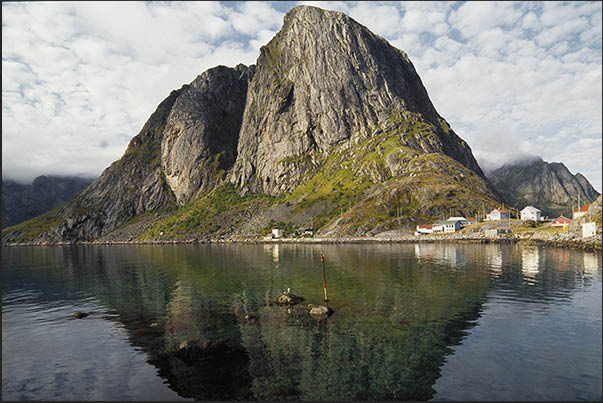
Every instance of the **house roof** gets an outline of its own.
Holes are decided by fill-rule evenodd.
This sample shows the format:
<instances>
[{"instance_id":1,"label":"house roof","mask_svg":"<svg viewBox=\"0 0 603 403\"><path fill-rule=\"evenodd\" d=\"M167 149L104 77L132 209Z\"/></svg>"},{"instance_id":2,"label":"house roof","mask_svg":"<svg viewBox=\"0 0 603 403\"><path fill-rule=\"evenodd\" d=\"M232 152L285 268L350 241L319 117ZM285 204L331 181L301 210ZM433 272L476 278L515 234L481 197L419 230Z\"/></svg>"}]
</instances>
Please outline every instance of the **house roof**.
<instances>
[{"instance_id":1,"label":"house roof","mask_svg":"<svg viewBox=\"0 0 603 403\"><path fill-rule=\"evenodd\" d=\"M467 219L463 217L450 217L449 216L448 221L467 221Z\"/></svg>"},{"instance_id":2,"label":"house roof","mask_svg":"<svg viewBox=\"0 0 603 403\"><path fill-rule=\"evenodd\" d=\"M509 213L508 212L507 210L499 209L495 209L491 211L491 214L495 212L505 213Z\"/></svg>"},{"instance_id":3,"label":"house roof","mask_svg":"<svg viewBox=\"0 0 603 403\"><path fill-rule=\"evenodd\" d=\"M452 225L457 223L457 221L455 220L446 220L444 221L438 221L433 225L441 225L450 224Z\"/></svg>"},{"instance_id":4,"label":"house roof","mask_svg":"<svg viewBox=\"0 0 603 403\"><path fill-rule=\"evenodd\" d=\"M572 220L561 215L561 216L553 220L553 223L571 223Z\"/></svg>"},{"instance_id":5,"label":"house roof","mask_svg":"<svg viewBox=\"0 0 603 403\"><path fill-rule=\"evenodd\" d=\"M418 225L418 228L425 229L432 229L433 225L431 224L427 224L425 225Z\"/></svg>"},{"instance_id":6,"label":"house roof","mask_svg":"<svg viewBox=\"0 0 603 403\"><path fill-rule=\"evenodd\" d=\"M528 209L537 211L541 212L539 211L542 211L533 206L529 205L530 206L523 207L525 208L520 211L524 212L523 211Z\"/></svg>"},{"instance_id":7,"label":"house roof","mask_svg":"<svg viewBox=\"0 0 603 403\"><path fill-rule=\"evenodd\" d=\"M573 211L576 212L585 212L589 209L590 205L590 203L588 204L586 204L581 207L574 207Z\"/></svg>"}]
</instances>

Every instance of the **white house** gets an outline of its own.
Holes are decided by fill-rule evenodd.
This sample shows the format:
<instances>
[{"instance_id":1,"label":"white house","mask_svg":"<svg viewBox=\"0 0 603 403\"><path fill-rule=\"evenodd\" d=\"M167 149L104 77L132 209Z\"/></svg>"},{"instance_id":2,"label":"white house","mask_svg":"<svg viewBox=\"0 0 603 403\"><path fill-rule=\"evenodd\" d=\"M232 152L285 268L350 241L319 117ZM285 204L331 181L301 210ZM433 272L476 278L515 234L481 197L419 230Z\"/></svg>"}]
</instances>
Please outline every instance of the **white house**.
<instances>
[{"instance_id":1,"label":"white house","mask_svg":"<svg viewBox=\"0 0 603 403\"><path fill-rule=\"evenodd\" d=\"M433 229L433 225L429 224L425 225L417 225L415 235L425 234L429 234L434 232Z\"/></svg>"},{"instance_id":2,"label":"white house","mask_svg":"<svg viewBox=\"0 0 603 403\"><path fill-rule=\"evenodd\" d=\"M573 210L573 215L572 219L575 220L580 217L586 214L590 206L590 204L586 204L580 207L574 207Z\"/></svg>"},{"instance_id":3,"label":"white house","mask_svg":"<svg viewBox=\"0 0 603 403\"><path fill-rule=\"evenodd\" d=\"M301 235L305 236L309 236L312 237L313 235L313 229L307 228L309 229L304 229L303 234Z\"/></svg>"},{"instance_id":4,"label":"white house","mask_svg":"<svg viewBox=\"0 0 603 403\"><path fill-rule=\"evenodd\" d=\"M282 237L283 234L282 229L276 228L274 229L272 229L272 237L273 239Z\"/></svg>"},{"instance_id":5,"label":"white house","mask_svg":"<svg viewBox=\"0 0 603 403\"><path fill-rule=\"evenodd\" d=\"M520 211L521 220L525 220L540 221L542 220L541 215L541 210L538 209L532 206L526 206L525 208Z\"/></svg>"},{"instance_id":6,"label":"white house","mask_svg":"<svg viewBox=\"0 0 603 403\"><path fill-rule=\"evenodd\" d=\"M461 229L462 227L460 221L448 220L446 221L439 221L433 224L433 232L442 232L449 233L457 231Z\"/></svg>"},{"instance_id":7,"label":"white house","mask_svg":"<svg viewBox=\"0 0 603 403\"><path fill-rule=\"evenodd\" d=\"M503 210L495 209L490 212L490 213L486 215L486 219L484 220L488 221L503 220L510 219L510 212Z\"/></svg>"},{"instance_id":8,"label":"white house","mask_svg":"<svg viewBox=\"0 0 603 403\"><path fill-rule=\"evenodd\" d=\"M588 223L583 223L582 226L582 237L584 238L594 236L596 235L596 223L594 222L590 222Z\"/></svg>"}]
</instances>

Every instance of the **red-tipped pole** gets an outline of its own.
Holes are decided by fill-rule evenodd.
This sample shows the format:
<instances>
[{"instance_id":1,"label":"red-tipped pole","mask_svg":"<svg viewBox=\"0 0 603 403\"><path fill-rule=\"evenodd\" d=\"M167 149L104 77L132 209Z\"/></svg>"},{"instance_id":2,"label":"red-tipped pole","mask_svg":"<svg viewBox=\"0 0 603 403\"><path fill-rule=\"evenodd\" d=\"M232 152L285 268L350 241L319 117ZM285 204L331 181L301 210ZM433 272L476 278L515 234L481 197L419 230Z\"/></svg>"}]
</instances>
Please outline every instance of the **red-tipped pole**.
<instances>
[{"instance_id":1,"label":"red-tipped pole","mask_svg":"<svg viewBox=\"0 0 603 403\"><path fill-rule=\"evenodd\" d=\"M327 296L326 277L325 266L324 261L324 257L321 253L321 259L323 271L323 281L324 297L324 301L327 302L328 300Z\"/></svg>"}]
</instances>

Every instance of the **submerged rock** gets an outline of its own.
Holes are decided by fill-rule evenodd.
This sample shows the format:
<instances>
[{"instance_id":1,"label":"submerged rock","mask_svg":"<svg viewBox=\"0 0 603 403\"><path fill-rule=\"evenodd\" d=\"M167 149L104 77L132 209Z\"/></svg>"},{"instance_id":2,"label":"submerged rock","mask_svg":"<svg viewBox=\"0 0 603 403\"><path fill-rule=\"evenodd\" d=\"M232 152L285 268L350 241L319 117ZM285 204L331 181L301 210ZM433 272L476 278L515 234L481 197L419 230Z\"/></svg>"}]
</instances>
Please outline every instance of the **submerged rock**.
<instances>
[{"instance_id":1,"label":"submerged rock","mask_svg":"<svg viewBox=\"0 0 603 403\"><path fill-rule=\"evenodd\" d=\"M275 303L282 306L285 305L295 305L301 303L304 299L303 297L288 293L284 293L280 295L275 299Z\"/></svg>"},{"instance_id":2,"label":"submerged rock","mask_svg":"<svg viewBox=\"0 0 603 403\"><path fill-rule=\"evenodd\" d=\"M324 318L328 317L333 313L332 309L322 305L316 306L312 306L314 305L310 304L309 303L308 308L310 308L309 313L312 317L317 318Z\"/></svg>"},{"instance_id":3,"label":"submerged rock","mask_svg":"<svg viewBox=\"0 0 603 403\"><path fill-rule=\"evenodd\" d=\"M89 314L89 313L77 311L78 312L74 313L73 318L78 319L84 318L90 315Z\"/></svg>"}]
</instances>

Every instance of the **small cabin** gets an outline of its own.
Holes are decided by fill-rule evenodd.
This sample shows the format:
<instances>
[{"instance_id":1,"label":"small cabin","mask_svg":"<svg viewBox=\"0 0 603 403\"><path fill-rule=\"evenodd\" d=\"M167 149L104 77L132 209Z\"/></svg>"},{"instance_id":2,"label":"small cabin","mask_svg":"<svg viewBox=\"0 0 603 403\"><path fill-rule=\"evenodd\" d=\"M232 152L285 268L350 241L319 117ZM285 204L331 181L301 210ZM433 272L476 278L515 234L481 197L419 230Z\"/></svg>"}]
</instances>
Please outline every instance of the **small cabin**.
<instances>
[{"instance_id":1,"label":"small cabin","mask_svg":"<svg viewBox=\"0 0 603 403\"><path fill-rule=\"evenodd\" d=\"M582 237L585 238L595 236L596 234L597 227L595 222L589 222L587 223L583 223L582 226Z\"/></svg>"},{"instance_id":2,"label":"small cabin","mask_svg":"<svg viewBox=\"0 0 603 403\"><path fill-rule=\"evenodd\" d=\"M281 238L283 235L283 230L279 228L273 228L271 234L273 239Z\"/></svg>"},{"instance_id":3,"label":"small cabin","mask_svg":"<svg viewBox=\"0 0 603 403\"><path fill-rule=\"evenodd\" d=\"M542 211L536 208L537 207L530 206L526 206L525 208L520 211L521 220L529 220L539 222L537 221L542 221L541 212Z\"/></svg>"},{"instance_id":4,"label":"small cabin","mask_svg":"<svg viewBox=\"0 0 603 403\"><path fill-rule=\"evenodd\" d=\"M447 221L458 221L461 225L461 227L464 227L470 224L470 221L464 217L449 217Z\"/></svg>"},{"instance_id":5,"label":"small cabin","mask_svg":"<svg viewBox=\"0 0 603 403\"><path fill-rule=\"evenodd\" d=\"M575 220L580 217L586 214L590 206L590 204L586 204L580 207L574 207L573 210L573 220Z\"/></svg>"},{"instance_id":6,"label":"small cabin","mask_svg":"<svg viewBox=\"0 0 603 403\"><path fill-rule=\"evenodd\" d=\"M561 215L561 216L557 218L552 221L552 226L555 227L561 227L566 228L571 224L572 220Z\"/></svg>"},{"instance_id":7,"label":"small cabin","mask_svg":"<svg viewBox=\"0 0 603 403\"><path fill-rule=\"evenodd\" d=\"M433 232L433 225L431 224L428 224L424 225L417 225L415 235L428 234L434 233Z\"/></svg>"},{"instance_id":8,"label":"small cabin","mask_svg":"<svg viewBox=\"0 0 603 403\"><path fill-rule=\"evenodd\" d=\"M490 221L505 220L510 219L510 212L505 210L499 209L495 209L490 212L490 213L486 215L486 221Z\"/></svg>"},{"instance_id":9,"label":"small cabin","mask_svg":"<svg viewBox=\"0 0 603 403\"><path fill-rule=\"evenodd\" d=\"M460 230L462 227L460 221L452 220L448 220L444 221L439 221L433 224L433 232L438 232L451 233Z\"/></svg>"}]
</instances>

